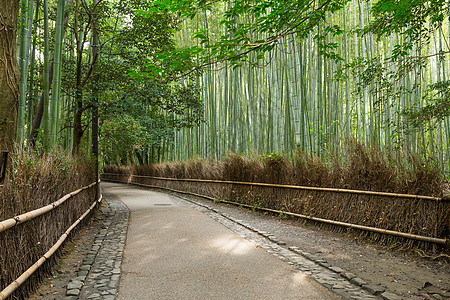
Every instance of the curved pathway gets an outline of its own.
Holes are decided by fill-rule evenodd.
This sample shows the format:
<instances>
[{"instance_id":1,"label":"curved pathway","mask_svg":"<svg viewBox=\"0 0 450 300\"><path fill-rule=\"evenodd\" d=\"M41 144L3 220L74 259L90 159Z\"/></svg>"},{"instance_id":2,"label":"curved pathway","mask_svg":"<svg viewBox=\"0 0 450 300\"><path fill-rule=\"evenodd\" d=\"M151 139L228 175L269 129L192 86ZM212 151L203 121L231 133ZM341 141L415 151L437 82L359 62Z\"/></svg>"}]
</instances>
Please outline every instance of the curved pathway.
<instances>
[{"instance_id":1,"label":"curved pathway","mask_svg":"<svg viewBox=\"0 0 450 300\"><path fill-rule=\"evenodd\" d=\"M122 261L118 299L331 299L341 298L311 279L304 274L217 222L207 215L196 209L189 203L164 194L118 184L102 183L103 190L121 200L130 210L130 218L126 243Z\"/></svg>"},{"instance_id":2,"label":"curved pathway","mask_svg":"<svg viewBox=\"0 0 450 300\"><path fill-rule=\"evenodd\" d=\"M76 275L67 286L65 300L88 299L96 300L133 299L290 299L379 299L398 300L397 296L371 285L345 270L331 266L325 261L295 247L289 247L270 233L259 230L243 221L234 218L210 206L191 199L143 189L128 185L102 182L102 189L105 202L101 209L106 217L90 251L86 255Z\"/></svg>"}]
</instances>

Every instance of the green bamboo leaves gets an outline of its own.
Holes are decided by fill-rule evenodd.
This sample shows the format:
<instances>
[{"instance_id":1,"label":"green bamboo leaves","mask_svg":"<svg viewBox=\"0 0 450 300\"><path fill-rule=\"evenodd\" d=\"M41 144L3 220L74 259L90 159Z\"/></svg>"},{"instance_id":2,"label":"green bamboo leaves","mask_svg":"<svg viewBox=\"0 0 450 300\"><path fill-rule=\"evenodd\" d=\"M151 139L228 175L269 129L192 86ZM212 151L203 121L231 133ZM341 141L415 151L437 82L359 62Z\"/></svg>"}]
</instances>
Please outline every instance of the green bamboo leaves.
<instances>
[{"instance_id":1,"label":"green bamboo leaves","mask_svg":"<svg viewBox=\"0 0 450 300\"><path fill-rule=\"evenodd\" d=\"M276 151L288 153L297 149L323 155L338 154L346 139L352 138L362 143L377 145L383 149L390 149L400 157L409 152L427 156L439 153L438 161L448 169L450 156L449 149L448 105L441 101L434 102L424 96L434 94L436 99L444 95L442 91L427 92L427 86L434 87L443 81L445 72L449 67L449 55L442 54L434 59L434 54L448 52L441 34L449 36L448 27L442 27L433 33L428 32L437 42L424 47L418 42L408 49L409 39L392 32L392 27L402 25L394 22L391 27L373 21L381 8L360 0L353 0L341 6L339 11L327 12L323 18L319 18L312 31L289 35L276 40L277 47L261 56L261 52L248 52L238 65L235 60L203 69L202 82L204 103L207 108L206 126L200 130L181 131L176 133L177 137L176 150L187 140L197 139L201 141L199 145L185 153L179 149L172 159L184 159L197 155L211 158L222 157L229 151L240 153L268 153ZM267 40L268 36L256 31L245 31L241 25L258 23L253 11L240 12L241 7L230 8L219 3L210 17L202 12L202 17L183 23L183 34L177 37L179 44L192 45L191 38L197 36L199 44L214 44L217 40L221 43L234 41L228 27L239 27L249 40ZM411 126L404 112L414 116L413 112L422 107L428 108L430 119L439 106L443 122L427 131L425 125L416 124L420 131ZM398 62L399 55L409 50L412 57L432 57L431 62L422 64L412 64L406 59ZM391 34L377 33L373 29L383 25L390 28ZM431 15L431 4L430 0L421 18ZM235 12L233 22L227 14L222 22L220 15ZM421 110L421 116L427 115L426 110ZM210 52L215 47L206 47ZM433 24L438 24L438 17ZM218 22L214 27L211 22Z\"/></svg>"}]
</instances>

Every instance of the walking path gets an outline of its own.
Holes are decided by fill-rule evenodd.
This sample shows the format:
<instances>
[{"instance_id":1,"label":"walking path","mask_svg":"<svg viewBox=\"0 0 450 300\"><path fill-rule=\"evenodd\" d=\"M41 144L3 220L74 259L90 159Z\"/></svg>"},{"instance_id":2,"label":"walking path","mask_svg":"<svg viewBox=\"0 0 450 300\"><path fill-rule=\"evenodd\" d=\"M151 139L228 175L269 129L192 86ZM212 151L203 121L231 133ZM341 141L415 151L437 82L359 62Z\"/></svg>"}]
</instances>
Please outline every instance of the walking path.
<instances>
[{"instance_id":1,"label":"walking path","mask_svg":"<svg viewBox=\"0 0 450 300\"><path fill-rule=\"evenodd\" d=\"M361 288L362 283L348 274L343 274L339 268L331 269L325 261L307 259L302 252L294 247L287 248L282 241L277 240L272 236L204 205L165 194L141 189L122 184L102 183L102 189L110 210L102 230L98 235L91 250L83 262L77 275L68 286L67 293L69 299L256 299L378 299L374 295Z\"/></svg>"}]
</instances>

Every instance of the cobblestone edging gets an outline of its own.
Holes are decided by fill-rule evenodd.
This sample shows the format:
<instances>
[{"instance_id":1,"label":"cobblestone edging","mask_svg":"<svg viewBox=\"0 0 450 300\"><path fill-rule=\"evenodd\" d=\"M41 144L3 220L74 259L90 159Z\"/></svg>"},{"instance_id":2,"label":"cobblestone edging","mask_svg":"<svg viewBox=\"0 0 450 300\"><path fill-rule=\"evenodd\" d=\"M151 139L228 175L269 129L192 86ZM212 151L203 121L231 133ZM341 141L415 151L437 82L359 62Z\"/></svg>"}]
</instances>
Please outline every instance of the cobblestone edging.
<instances>
[{"instance_id":1,"label":"cobblestone edging","mask_svg":"<svg viewBox=\"0 0 450 300\"><path fill-rule=\"evenodd\" d=\"M120 276L120 270L127 232L129 215L129 210L122 202L103 192L103 198L109 205L105 208L106 216L102 228L95 238L94 242L90 251L88 251L77 273L77 277L73 278L67 286L66 295L66 300L87 299L98 300L102 299L107 300L111 300L116 299L117 289Z\"/></svg>"},{"instance_id":2,"label":"cobblestone edging","mask_svg":"<svg viewBox=\"0 0 450 300\"><path fill-rule=\"evenodd\" d=\"M402 297L387 291L382 286L369 284L362 279L353 274L338 267L333 267L326 261L301 250L297 247L288 247L285 242L280 240L270 233L260 230L240 220L234 218L225 213L223 213L212 207L185 197L177 195L175 199L182 199L190 203L191 207L201 211L247 240L248 240L301 271L319 283L346 299L378 299L393 300L402 299Z\"/></svg>"}]
</instances>

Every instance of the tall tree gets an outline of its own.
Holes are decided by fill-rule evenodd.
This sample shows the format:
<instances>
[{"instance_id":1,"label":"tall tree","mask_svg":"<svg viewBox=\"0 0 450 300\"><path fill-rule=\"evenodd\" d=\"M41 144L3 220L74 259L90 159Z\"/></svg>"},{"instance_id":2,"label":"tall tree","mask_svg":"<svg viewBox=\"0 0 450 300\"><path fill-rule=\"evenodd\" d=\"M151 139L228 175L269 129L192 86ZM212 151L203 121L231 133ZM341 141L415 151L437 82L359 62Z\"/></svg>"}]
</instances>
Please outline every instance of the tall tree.
<instances>
[{"instance_id":1,"label":"tall tree","mask_svg":"<svg viewBox=\"0 0 450 300\"><path fill-rule=\"evenodd\" d=\"M19 93L19 85L18 87L19 73L17 64L16 47L16 39L19 8L19 1L15 0L1 0L0 3L0 149L12 150L13 149L17 128L17 120Z\"/></svg>"},{"instance_id":2,"label":"tall tree","mask_svg":"<svg viewBox=\"0 0 450 300\"><path fill-rule=\"evenodd\" d=\"M56 144L57 138L57 120L58 106L61 101L60 97L61 77L61 69L60 65L62 61L63 38L64 28L64 24L63 20L64 14L65 0L58 0L57 6L57 10L55 42L55 46L53 75L53 79L52 96L50 110L50 141L49 146Z\"/></svg>"},{"instance_id":3,"label":"tall tree","mask_svg":"<svg viewBox=\"0 0 450 300\"><path fill-rule=\"evenodd\" d=\"M92 153L94 157L95 161L96 175L95 174L97 182L99 178L99 109L98 92L99 80L100 76L96 71L95 65L92 73L94 73L93 93L92 124ZM93 0L93 4L94 8L92 18L93 25L92 40L92 57L99 57L99 49L100 45L98 33L98 14L96 8L98 4L98 0ZM100 190L98 184L96 187L96 191L97 199L100 195Z\"/></svg>"}]
</instances>

